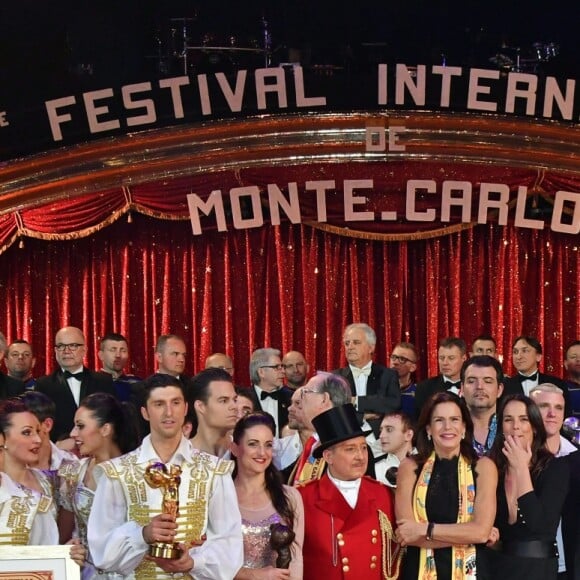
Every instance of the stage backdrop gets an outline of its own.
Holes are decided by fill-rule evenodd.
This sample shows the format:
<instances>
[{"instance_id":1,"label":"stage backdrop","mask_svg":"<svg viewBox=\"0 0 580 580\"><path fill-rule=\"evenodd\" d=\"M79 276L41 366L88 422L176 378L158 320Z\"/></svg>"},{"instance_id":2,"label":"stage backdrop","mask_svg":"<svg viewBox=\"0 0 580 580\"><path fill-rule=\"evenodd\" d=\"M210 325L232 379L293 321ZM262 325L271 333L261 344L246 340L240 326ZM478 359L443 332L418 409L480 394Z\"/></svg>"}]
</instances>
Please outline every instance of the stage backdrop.
<instances>
[{"instance_id":1,"label":"stage backdrop","mask_svg":"<svg viewBox=\"0 0 580 580\"><path fill-rule=\"evenodd\" d=\"M332 369L344 364L341 342L343 327L354 321L367 322L378 331L377 361L385 363L395 341L413 341L420 349L419 379L436 373L438 339L455 334L471 342L480 332L495 335L508 372L512 372L510 346L519 333L536 335L545 347L544 370L561 376L564 344L580 337L579 287L580 169L578 125L456 112L370 112L267 116L138 132L15 160L0 166L0 301L0 326L10 341L22 337L32 342L38 358L36 376L54 369L54 334L63 325L79 325L88 337L88 366L96 366L98 338L111 330L127 335L132 351L132 371L145 376L154 371L153 347L160 333L182 334L190 350L188 373L200 370L208 353L223 350L234 357L237 383L248 384L248 360L253 349L265 346L302 350L313 369Z\"/></svg>"},{"instance_id":2,"label":"stage backdrop","mask_svg":"<svg viewBox=\"0 0 580 580\"><path fill-rule=\"evenodd\" d=\"M494 334L511 372L510 343L521 331L537 336L545 347L544 370L562 374L562 345L578 336L579 320L580 255L577 236L494 225L477 226L433 239L393 242L352 238L347 230L333 234L307 225L288 224L224 233L212 231L193 237L189 221L165 221L134 214L130 224L126 216L89 238L66 241L25 240L21 249L15 244L0 257L2 310L0 321L10 341L21 336L33 343L37 356L37 376L51 370L54 363L54 333L65 324L79 325L88 337L90 366L95 364L98 337L109 331L121 332L130 339L132 371L145 376L154 370L153 348L158 334L171 332L183 335L189 349L188 373L200 370L207 355L216 350L233 354L237 383L248 384L248 362L251 351L261 346L303 350L313 369L333 369L344 363L341 345L341 328L353 321L366 321L378 331L377 361L386 362L393 344L400 339L413 341L421 350L420 377L437 372L436 349L439 337L457 334L469 341L482 332Z\"/></svg>"}]
</instances>

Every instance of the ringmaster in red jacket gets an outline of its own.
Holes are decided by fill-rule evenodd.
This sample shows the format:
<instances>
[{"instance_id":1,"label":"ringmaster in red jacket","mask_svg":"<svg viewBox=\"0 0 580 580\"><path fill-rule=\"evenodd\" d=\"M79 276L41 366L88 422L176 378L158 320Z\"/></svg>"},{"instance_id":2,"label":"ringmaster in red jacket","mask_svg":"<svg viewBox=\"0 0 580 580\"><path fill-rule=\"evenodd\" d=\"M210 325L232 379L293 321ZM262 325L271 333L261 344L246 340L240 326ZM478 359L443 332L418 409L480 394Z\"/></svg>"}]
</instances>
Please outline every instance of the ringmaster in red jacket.
<instances>
[{"instance_id":1,"label":"ringmaster in red jacket","mask_svg":"<svg viewBox=\"0 0 580 580\"><path fill-rule=\"evenodd\" d=\"M367 466L368 454L364 432L359 425L354 407L348 404L330 409L312 419L321 442L314 452L315 456L324 458L329 468L321 479L312 481L298 487L304 501L305 531L303 550L304 580L373 579L398 579L402 553L400 547L394 540L395 519L393 498L389 488L364 474Z\"/></svg>"}]
</instances>

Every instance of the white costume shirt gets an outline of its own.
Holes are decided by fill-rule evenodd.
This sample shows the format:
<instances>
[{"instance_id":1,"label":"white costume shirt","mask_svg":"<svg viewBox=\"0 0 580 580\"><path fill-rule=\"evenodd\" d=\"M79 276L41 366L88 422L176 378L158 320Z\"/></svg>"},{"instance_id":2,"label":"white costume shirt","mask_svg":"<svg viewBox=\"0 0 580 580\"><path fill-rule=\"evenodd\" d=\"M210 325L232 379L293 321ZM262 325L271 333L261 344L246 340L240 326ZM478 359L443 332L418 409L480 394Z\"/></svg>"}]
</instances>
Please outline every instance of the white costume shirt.
<instances>
[{"instance_id":1,"label":"white costume shirt","mask_svg":"<svg viewBox=\"0 0 580 580\"><path fill-rule=\"evenodd\" d=\"M98 568L123 574L129 579L137 578L133 572L147 553L150 546L143 539L142 527L136 521L127 521L128 508L122 482L118 479L111 479L102 470L96 469L97 487L88 524L88 539L94 565ZM241 530L241 520L233 481L230 475L216 475L213 479L208 501L207 538L203 545L191 548L189 552L194 561L194 567L190 574L197 580L231 580L243 564L243 546ZM135 455L137 464L145 467L151 463L161 461L151 443L150 436L145 437L140 447L126 455ZM182 437L179 447L168 463L178 465L194 463L194 456L201 452L194 450L187 438ZM185 470L181 476L180 494L189 488L189 472ZM162 494L160 489L150 490L158 495L161 506ZM161 569L157 568L159 577L164 577Z\"/></svg>"},{"instance_id":2,"label":"white costume shirt","mask_svg":"<svg viewBox=\"0 0 580 580\"><path fill-rule=\"evenodd\" d=\"M46 510L37 509L38 503L41 499L41 494L34 490L25 490L4 473L0 473L0 532L2 536L0 544L7 543L13 544L10 537L16 523L8 524L13 516L12 508L14 502L29 500L36 511L33 517L28 540L28 545L59 545L59 534L56 519L56 507L53 499ZM38 470L32 470L41 484L42 490L48 491L48 481ZM18 516L27 517L20 508L17 512Z\"/></svg>"}]
</instances>

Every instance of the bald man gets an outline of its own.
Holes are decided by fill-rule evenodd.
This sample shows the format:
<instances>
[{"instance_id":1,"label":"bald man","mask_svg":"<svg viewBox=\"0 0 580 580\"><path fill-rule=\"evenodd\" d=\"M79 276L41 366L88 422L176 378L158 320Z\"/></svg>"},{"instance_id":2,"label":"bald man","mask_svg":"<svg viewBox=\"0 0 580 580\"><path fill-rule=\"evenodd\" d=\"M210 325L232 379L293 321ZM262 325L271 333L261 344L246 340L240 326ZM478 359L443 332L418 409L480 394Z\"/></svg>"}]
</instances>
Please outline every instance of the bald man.
<instances>
[{"instance_id":1,"label":"bald man","mask_svg":"<svg viewBox=\"0 0 580 580\"><path fill-rule=\"evenodd\" d=\"M226 371L233 377L234 371L233 362L231 358L227 355L222 353L213 353L206 358L205 365L204 369L213 368L219 368Z\"/></svg>"},{"instance_id":2,"label":"bald man","mask_svg":"<svg viewBox=\"0 0 580 580\"><path fill-rule=\"evenodd\" d=\"M309 366L307 363L303 354L298 351L289 351L284 356L282 362L285 372L287 386L294 390L306 384L309 370Z\"/></svg>"},{"instance_id":3,"label":"bald man","mask_svg":"<svg viewBox=\"0 0 580 580\"><path fill-rule=\"evenodd\" d=\"M115 396L115 389L111 375L92 371L83 365L87 350L86 341L81 329L70 326L62 328L56 333L54 349L56 361L59 366L52 374L39 378L37 382L36 390L43 393L56 403L56 411L53 428L51 432L51 439L56 442L62 435L69 434L73 426L75 413L81 401L87 396L96 392L104 392Z\"/></svg>"}]
</instances>

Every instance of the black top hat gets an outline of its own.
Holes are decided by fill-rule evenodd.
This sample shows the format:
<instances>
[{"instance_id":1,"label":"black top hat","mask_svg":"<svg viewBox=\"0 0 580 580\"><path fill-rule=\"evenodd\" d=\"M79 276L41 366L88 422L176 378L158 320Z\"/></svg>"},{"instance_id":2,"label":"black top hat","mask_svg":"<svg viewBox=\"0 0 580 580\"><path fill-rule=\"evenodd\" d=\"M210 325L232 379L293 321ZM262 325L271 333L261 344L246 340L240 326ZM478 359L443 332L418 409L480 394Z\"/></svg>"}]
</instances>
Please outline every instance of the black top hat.
<instances>
[{"instance_id":1,"label":"black top hat","mask_svg":"<svg viewBox=\"0 0 580 580\"><path fill-rule=\"evenodd\" d=\"M372 430L363 431L360 426L356 411L353 405L349 403L337 407L333 407L313 418L312 422L320 439L320 445L315 448L313 452L314 457L320 458L324 450L336 444L346 440L370 434Z\"/></svg>"}]
</instances>

